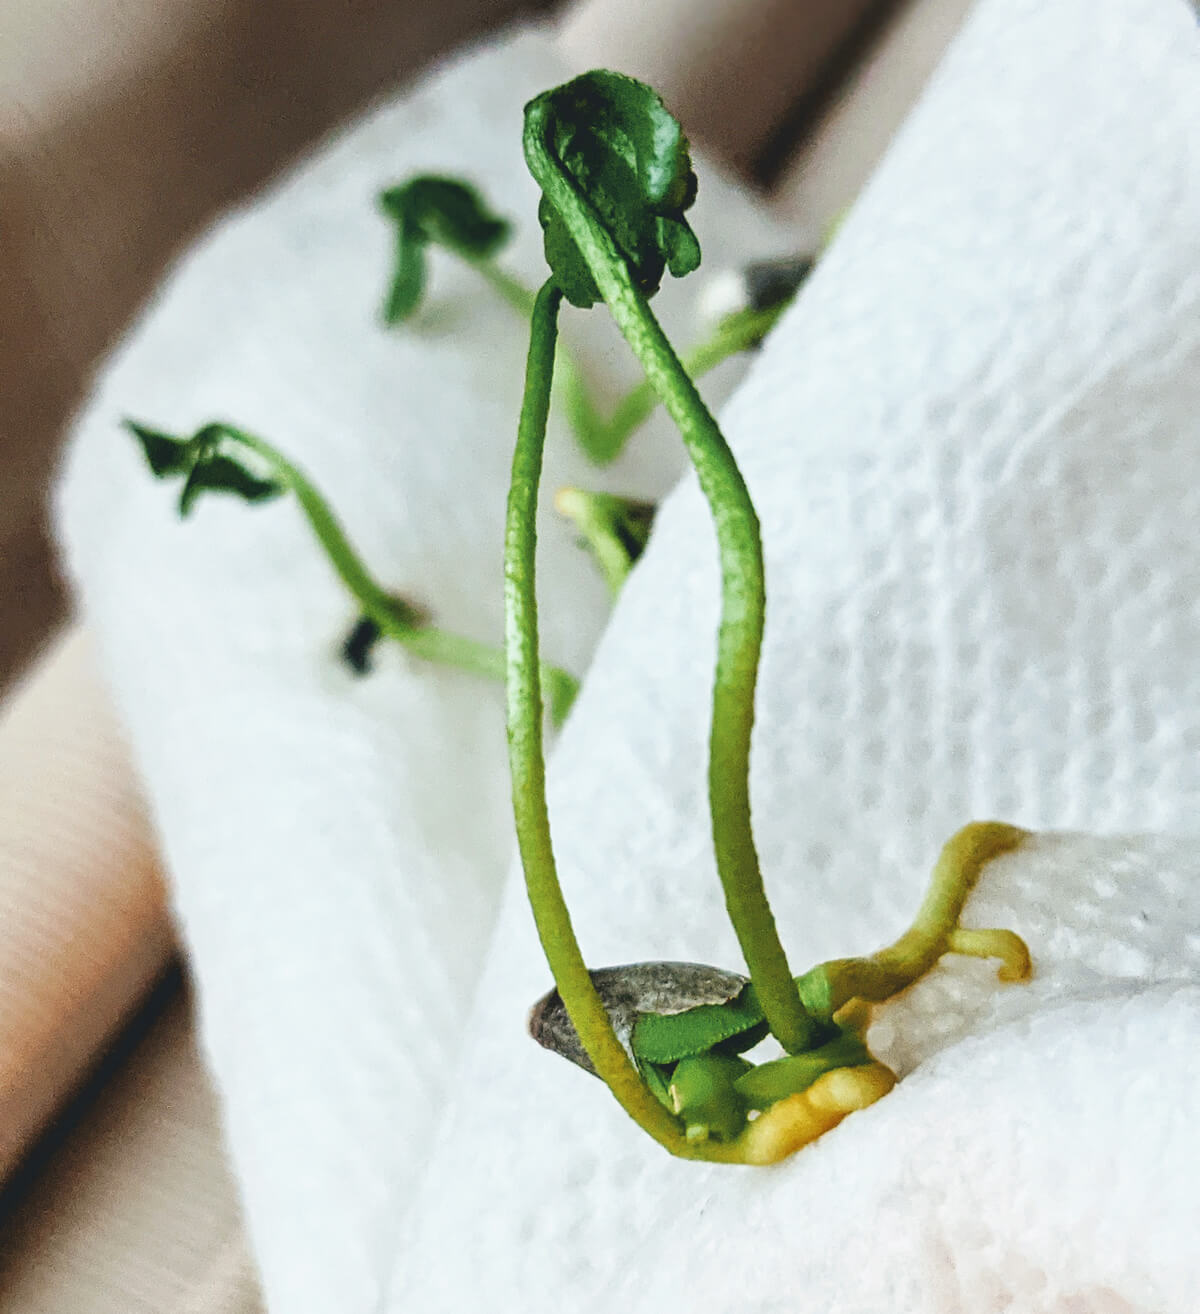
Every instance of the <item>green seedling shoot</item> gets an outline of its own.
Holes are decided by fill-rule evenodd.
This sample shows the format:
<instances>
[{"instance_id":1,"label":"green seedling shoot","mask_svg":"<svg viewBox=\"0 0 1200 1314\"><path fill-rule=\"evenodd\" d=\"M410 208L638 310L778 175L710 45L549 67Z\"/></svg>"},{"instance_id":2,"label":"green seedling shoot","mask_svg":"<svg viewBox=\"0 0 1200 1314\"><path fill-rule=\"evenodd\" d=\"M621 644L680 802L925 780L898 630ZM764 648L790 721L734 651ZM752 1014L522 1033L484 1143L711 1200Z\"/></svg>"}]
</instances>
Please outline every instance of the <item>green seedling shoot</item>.
<instances>
[{"instance_id":1,"label":"green seedling shoot","mask_svg":"<svg viewBox=\"0 0 1200 1314\"><path fill-rule=\"evenodd\" d=\"M686 140L655 92L632 78L597 70L539 96L525 108L525 158L543 193L539 211L550 275L534 299L524 394L508 501L505 566L508 727L514 813L529 899L556 988L535 1007L529 1023L535 1037L600 1077L639 1126L675 1155L723 1162L766 1163L783 1157L890 1090L895 1076L865 1048L863 1008L893 996L924 974L947 952L1000 958L1005 978L1028 974L1028 952L1012 932L960 928L962 905L987 861L1021 844L1025 832L995 822L970 825L947 844L914 925L897 943L869 958L838 960L793 977L768 902L750 822L749 754L766 599L759 522L731 450L648 305L666 272L682 277L700 265L700 248L685 216L697 189ZM709 746L709 800L713 849L727 907L750 977L692 964L644 964L588 971L559 883L546 805L535 572L537 504L562 300L583 309L604 301L645 372L648 385L676 423L710 508L719 552L722 594ZM768 1032L783 1046L784 1058L756 1066L742 1056Z\"/></svg>"},{"instance_id":2,"label":"green seedling shoot","mask_svg":"<svg viewBox=\"0 0 1200 1314\"><path fill-rule=\"evenodd\" d=\"M381 636L399 642L414 656L494 680L505 679L505 656L501 649L432 626L420 610L391 594L376 581L348 539L332 509L305 473L265 440L226 423L210 423L183 438L128 420L125 426L138 441L153 475L161 479L182 478L179 513L186 518L202 494L227 493L253 504L268 501L290 492L295 498L328 561L361 610L362 617L343 649L352 666L365 671L371 645ZM565 719L578 689L576 679L561 669L547 664L540 673L546 684L551 719L557 726Z\"/></svg>"},{"instance_id":3,"label":"green seedling shoot","mask_svg":"<svg viewBox=\"0 0 1200 1314\"><path fill-rule=\"evenodd\" d=\"M592 555L615 600L632 569L644 551L650 535L657 509L654 503L612 494L567 487L559 490L554 497L554 508L575 526L579 533L579 543Z\"/></svg>"},{"instance_id":4,"label":"green seedling shoot","mask_svg":"<svg viewBox=\"0 0 1200 1314\"><path fill-rule=\"evenodd\" d=\"M418 175L379 194L379 207L394 227L394 255L392 275L383 310L384 322L391 327L411 317L421 305L428 279L427 250L430 245L442 248L468 263L519 314L527 318L532 309L533 296L524 285L504 272L494 258L511 238L511 223L491 209L478 190L464 180L438 175Z\"/></svg>"},{"instance_id":5,"label":"green seedling shoot","mask_svg":"<svg viewBox=\"0 0 1200 1314\"><path fill-rule=\"evenodd\" d=\"M532 313L537 293L506 272L495 259L511 238L511 223L493 210L474 186L462 179L439 175L418 175L381 193L378 206L394 227L394 253L392 274L383 309L384 320L390 327L409 319L420 307L428 280L427 253L430 246L440 247L466 263L526 322ZM750 302L722 319L711 337L684 359L689 374L696 379L732 356L758 346L794 296L813 264L810 260L760 263L748 269ZM597 465L608 464L619 456L630 436L649 418L659 400L648 379L631 390L606 417L593 398L580 368L560 345L557 355L566 417L584 453Z\"/></svg>"}]
</instances>

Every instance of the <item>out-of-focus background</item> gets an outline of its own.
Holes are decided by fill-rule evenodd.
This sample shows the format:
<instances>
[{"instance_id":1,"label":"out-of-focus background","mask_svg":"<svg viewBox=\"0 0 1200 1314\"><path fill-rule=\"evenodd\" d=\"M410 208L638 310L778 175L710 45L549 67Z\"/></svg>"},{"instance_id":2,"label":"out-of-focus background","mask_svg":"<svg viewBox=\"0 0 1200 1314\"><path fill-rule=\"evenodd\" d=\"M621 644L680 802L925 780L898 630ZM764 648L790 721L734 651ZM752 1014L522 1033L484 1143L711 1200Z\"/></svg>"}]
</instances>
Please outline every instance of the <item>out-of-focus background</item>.
<instances>
[{"instance_id":1,"label":"out-of-focus background","mask_svg":"<svg viewBox=\"0 0 1200 1314\"><path fill-rule=\"evenodd\" d=\"M451 47L522 11L559 25L561 43L575 59L624 69L655 83L701 149L736 172L796 229L798 246L813 239L854 199L969 8L969 0L596 0L558 6L517 0L358 0L9 0L0 16L0 891L0 1312L254 1311L260 1305L221 1145L218 1113L192 1040L183 974L175 962L151 832L82 633L57 576L46 532L45 498L60 441L97 367L176 254L214 217L372 99L392 93Z\"/></svg>"}]
</instances>

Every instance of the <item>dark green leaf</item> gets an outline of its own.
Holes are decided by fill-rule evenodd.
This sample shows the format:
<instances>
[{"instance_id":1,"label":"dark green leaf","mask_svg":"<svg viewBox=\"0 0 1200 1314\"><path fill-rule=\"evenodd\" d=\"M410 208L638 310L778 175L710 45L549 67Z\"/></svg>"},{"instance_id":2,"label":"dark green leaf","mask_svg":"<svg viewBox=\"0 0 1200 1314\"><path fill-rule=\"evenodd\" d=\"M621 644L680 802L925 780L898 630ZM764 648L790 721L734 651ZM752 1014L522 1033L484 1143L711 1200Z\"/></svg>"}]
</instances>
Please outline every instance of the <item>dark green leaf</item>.
<instances>
[{"instance_id":1,"label":"dark green leaf","mask_svg":"<svg viewBox=\"0 0 1200 1314\"><path fill-rule=\"evenodd\" d=\"M189 440L183 440L127 419L123 426L138 439L148 464L155 476L160 478L176 474L184 474L189 471L194 459L195 445Z\"/></svg>"},{"instance_id":2,"label":"dark green leaf","mask_svg":"<svg viewBox=\"0 0 1200 1314\"><path fill-rule=\"evenodd\" d=\"M138 439L152 471L158 477L185 476L180 502L180 515L187 515L200 494L207 492L222 492L234 494L249 502L260 502L276 497L285 491L285 484L279 479L255 473L240 457L228 454L228 446L246 441L239 431L221 423L205 424L189 438L183 439L132 421L125 421L125 427Z\"/></svg>"},{"instance_id":3,"label":"dark green leaf","mask_svg":"<svg viewBox=\"0 0 1200 1314\"><path fill-rule=\"evenodd\" d=\"M395 257L392 280L384 309L385 322L392 325L409 316L418 307L426 282L426 248L430 243L447 248L469 260L490 259L510 237L510 223L492 211L476 188L458 179L434 175L420 175L381 193L379 206L395 225Z\"/></svg>"},{"instance_id":4,"label":"dark green leaf","mask_svg":"<svg viewBox=\"0 0 1200 1314\"><path fill-rule=\"evenodd\" d=\"M793 299L815 267L815 257L806 253L800 255L753 262L745 266L742 272L748 309L763 310L788 303Z\"/></svg>"},{"instance_id":5,"label":"dark green leaf","mask_svg":"<svg viewBox=\"0 0 1200 1314\"><path fill-rule=\"evenodd\" d=\"M371 672L374 649L383 636L383 631L377 621L364 613L355 623L342 644L342 658L357 675L365 675ZM429 623L429 617L424 611L398 596L393 596L388 600L391 613L400 624L414 631Z\"/></svg>"},{"instance_id":6,"label":"dark green leaf","mask_svg":"<svg viewBox=\"0 0 1200 1314\"><path fill-rule=\"evenodd\" d=\"M548 189L529 143L537 140L596 214L643 292L655 293L667 268L677 277L692 271L700 262L700 246L684 215L695 198L696 184L686 138L653 89L626 75L600 70L583 75L532 100L526 108L526 157L544 192L538 215L544 230L546 258L564 294L574 305L588 307L601 299L599 291L582 252Z\"/></svg>"},{"instance_id":7,"label":"dark green leaf","mask_svg":"<svg viewBox=\"0 0 1200 1314\"><path fill-rule=\"evenodd\" d=\"M180 501L180 513L187 516L200 493L219 492L232 494L252 503L269 500L285 492L284 485L276 479L259 477L251 472L237 459L226 455L204 452L193 466L182 491Z\"/></svg>"}]
</instances>

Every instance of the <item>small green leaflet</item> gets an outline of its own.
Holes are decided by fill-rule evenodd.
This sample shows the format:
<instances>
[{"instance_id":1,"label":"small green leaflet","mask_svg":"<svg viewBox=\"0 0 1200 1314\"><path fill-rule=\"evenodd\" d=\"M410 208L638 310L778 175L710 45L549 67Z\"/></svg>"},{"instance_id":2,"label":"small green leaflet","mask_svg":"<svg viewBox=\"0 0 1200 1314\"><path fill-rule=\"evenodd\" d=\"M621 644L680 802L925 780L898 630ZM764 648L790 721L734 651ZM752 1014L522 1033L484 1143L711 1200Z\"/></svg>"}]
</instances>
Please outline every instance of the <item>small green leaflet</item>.
<instances>
[{"instance_id":1,"label":"small green leaflet","mask_svg":"<svg viewBox=\"0 0 1200 1314\"><path fill-rule=\"evenodd\" d=\"M753 985L748 984L738 995L725 1003L705 1005L669 1015L646 1012L638 1017L632 1036L633 1050L638 1060L662 1064L718 1049L727 1054L739 1053L756 1045L767 1033L765 1017ZM832 1022L829 983L822 964L795 980L804 1006L821 1025L816 1038L822 1042L839 1033Z\"/></svg>"},{"instance_id":2,"label":"small green leaflet","mask_svg":"<svg viewBox=\"0 0 1200 1314\"><path fill-rule=\"evenodd\" d=\"M228 426L217 424L204 425L190 438L182 439L127 419L125 426L139 442L152 473L158 478L185 477L178 507L182 516L189 514L198 497L205 493L228 493L252 503L273 499L285 491L285 484L277 478L257 473L247 465L242 451L238 451L239 440Z\"/></svg>"},{"instance_id":3,"label":"small green leaflet","mask_svg":"<svg viewBox=\"0 0 1200 1314\"><path fill-rule=\"evenodd\" d=\"M411 316L420 304L427 278L427 245L440 245L471 261L489 260L508 240L512 231L509 222L492 211L476 188L461 180L438 175L419 175L381 193L378 206L395 225L395 254L392 280L384 307L384 321L391 326Z\"/></svg>"},{"instance_id":4,"label":"small green leaflet","mask_svg":"<svg viewBox=\"0 0 1200 1314\"><path fill-rule=\"evenodd\" d=\"M187 440L181 440L127 419L125 426L138 440L153 474L160 478L175 474L188 474L192 465L192 443Z\"/></svg>"},{"instance_id":5,"label":"small green leaflet","mask_svg":"<svg viewBox=\"0 0 1200 1314\"><path fill-rule=\"evenodd\" d=\"M641 1013L633 1029L632 1045L635 1056L642 1061L665 1064L708 1052L719 1046L731 1054L750 1048L764 1037L766 1029L764 1015L752 985L747 984L735 998L726 1003L703 1005L676 1014Z\"/></svg>"},{"instance_id":6,"label":"small green leaflet","mask_svg":"<svg viewBox=\"0 0 1200 1314\"><path fill-rule=\"evenodd\" d=\"M695 199L696 185L686 138L656 92L645 84L622 74L598 69L534 98L526 107L526 157L544 192L539 209L547 260L564 295L574 305L587 308L602 299L586 261L541 177L530 139L546 150L573 188L593 208L642 291L651 296L659 287L665 268L678 278L699 267L700 246L684 215Z\"/></svg>"}]
</instances>

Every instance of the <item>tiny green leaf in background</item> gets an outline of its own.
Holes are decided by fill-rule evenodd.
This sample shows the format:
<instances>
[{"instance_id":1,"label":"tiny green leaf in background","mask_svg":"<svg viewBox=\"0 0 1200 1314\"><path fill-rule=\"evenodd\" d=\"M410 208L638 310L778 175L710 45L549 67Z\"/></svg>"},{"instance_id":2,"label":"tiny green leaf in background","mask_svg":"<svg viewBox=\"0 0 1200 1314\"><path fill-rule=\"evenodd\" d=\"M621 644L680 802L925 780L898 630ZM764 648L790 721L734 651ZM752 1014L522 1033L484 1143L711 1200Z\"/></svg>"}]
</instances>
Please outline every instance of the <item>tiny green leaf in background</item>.
<instances>
[{"instance_id":1,"label":"tiny green leaf in background","mask_svg":"<svg viewBox=\"0 0 1200 1314\"><path fill-rule=\"evenodd\" d=\"M256 473L246 462L244 453L236 451L237 443L227 426L212 424L204 426L189 439L180 439L140 424L128 421L125 426L137 438L152 472L160 479L183 474L184 482L179 505L181 515L188 515L201 494L209 492L229 493L252 503L274 499L285 491L285 482L271 475Z\"/></svg>"},{"instance_id":2,"label":"tiny green leaf in background","mask_svg":"<svg viewBox=\"0 0 1200 1314\"><path fill-rule=\"evenodd\" d=\"M157 477L189 473L194 460L194 443L190 440L182 440L162 432L131 421L126 421L125 427L137 438L152 472Z\"/></svg>"},{"instance_id":3,"label":"tiny green leaf in background","mask_svg":"<svg viewBox=\"0 0 1200 1314\"><path fill-rule=\"evenodd\" d=\"M381 193L378 204L395 228L395 253L392 279L383 312L386 324L393 325L409 317L419 306L427 280L427 247L432 244L446 248L473 264L488 261L506 244L512 232L508 221L492 211L477 189L461 179L438 175L419 175Z\"/></svg>"}]
</instances>

